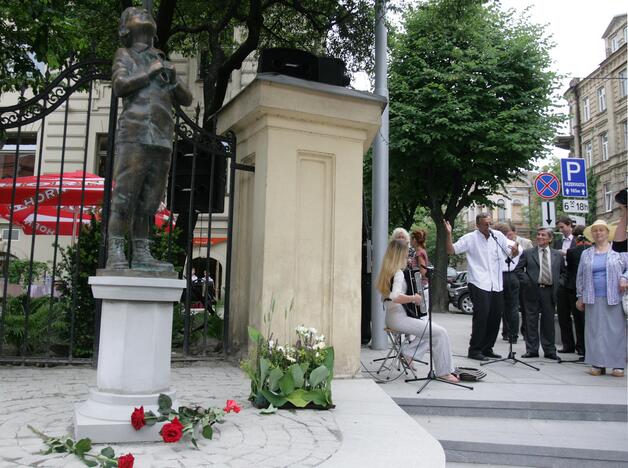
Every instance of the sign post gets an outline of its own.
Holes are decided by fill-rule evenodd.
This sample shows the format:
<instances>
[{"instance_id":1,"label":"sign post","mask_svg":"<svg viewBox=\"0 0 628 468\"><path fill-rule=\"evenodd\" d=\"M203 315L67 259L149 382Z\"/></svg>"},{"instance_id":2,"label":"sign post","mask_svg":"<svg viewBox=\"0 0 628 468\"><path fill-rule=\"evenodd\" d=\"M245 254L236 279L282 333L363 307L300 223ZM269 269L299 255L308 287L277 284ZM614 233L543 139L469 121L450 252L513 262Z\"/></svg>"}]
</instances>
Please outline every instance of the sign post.
<instances>
[{"instance_id":1,"label":"sign post","mask_svg":"<svg viewBox=\"0 0 628 468\"><path fill-rule=\"evenodd\" d=\"M563 199L563 211L567 213L588 213L589 207L588 200L576 199Z\"/></svg>"},{"instance_id":2,"label":"sign post","mask_svg":"<svg viewBox=\"0 0 628 468\"><path fill-rule=\"evenodd\" d=\"M556 216L555 203L552 201L545 201L541 203L542 226L545 228L554 228L556 224Z\"/></svg>"},{"instance_id":3,"label":"sign post","mask_svg":"<svg viewBox=\"0 0 628 468\"><path fill-rule=\"evenodd\" d=\"M585 160L580 158L561 158L561 165L562 187L562 193L564 197L584 198L588 197L587 181L585 165Z\"/></svg>"},{"instance_id":4,"label":"sign post","mask_svg":"<svg viewBox=\"0 0 628 468\"><path fill-rule=\"evenodd\" d=\"M547 172L541 172L535 179L534 184L535 190L539 197L543 198L545 200L551 200L557 197L560 192L561 186L560 182L558 178L555 174Z\"/></svg>"},{"instance_id":5,"label":"sign post","mask_svg":"<svg viewBox=\"0 0 628 468\"><path fill-rule=\"evenodd\" d=\"M557 197L560 192L561 185L559 180L555 174L547 172L542 172L535 178L534 185L535 190L538 196L546 200L541 203L541 221L542 227L549 228L555 228L556 218L555 204L552 200Z\"/></svg>"}]
</instances>

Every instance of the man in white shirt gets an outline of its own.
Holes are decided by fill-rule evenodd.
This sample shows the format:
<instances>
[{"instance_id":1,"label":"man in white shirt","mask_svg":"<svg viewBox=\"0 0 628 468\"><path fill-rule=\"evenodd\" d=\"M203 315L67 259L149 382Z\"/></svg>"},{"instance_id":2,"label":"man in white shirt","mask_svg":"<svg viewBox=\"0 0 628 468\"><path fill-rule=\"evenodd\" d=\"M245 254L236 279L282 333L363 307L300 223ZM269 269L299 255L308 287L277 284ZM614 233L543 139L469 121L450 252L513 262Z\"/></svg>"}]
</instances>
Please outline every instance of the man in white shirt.
<instances>
[{"instance_id":1,"label":"man in white shirt","mask_svg":"<svg viewBox=\"0 0 628 468\"><path fill-rule=\"evenodd\" d=\"M491 230L492 219L490 214L482 213L476 216L476 230L464 235L454 244L452 240L452 228L448 222L444 221L447 232L447 254L454 254L466 253L468 268L468 285L473 305L472 329L468 352L468 358L486 362L490 358L502 358L492 350L498 334L504 307L503 292L502 264L505 260L507 253L518 253L516 246L500 232ZM514 251L510 248L514 245Z\"/></svg>"},{"instance_id":2,"label":"man in white shirt","mask_svg":"<svg viewBox=\"0 0 628 468\"><path fill-rule=\"evenodd\" d=\"M576 342L574 338L574 322L572 322L572 313L576 314L575 304L576 300L575 291L569 289L561 285L558 290L557 307L557 312L563 348L558 350L559 353L574 353L576 350ZM554 242L552 247L560 252L564 259L566 259L566 253L568 249L576 247L576 239L573 233L572 220L567 216L561 216L558 220L556 225L561 234Z\"/></svg>"}]
</instances>

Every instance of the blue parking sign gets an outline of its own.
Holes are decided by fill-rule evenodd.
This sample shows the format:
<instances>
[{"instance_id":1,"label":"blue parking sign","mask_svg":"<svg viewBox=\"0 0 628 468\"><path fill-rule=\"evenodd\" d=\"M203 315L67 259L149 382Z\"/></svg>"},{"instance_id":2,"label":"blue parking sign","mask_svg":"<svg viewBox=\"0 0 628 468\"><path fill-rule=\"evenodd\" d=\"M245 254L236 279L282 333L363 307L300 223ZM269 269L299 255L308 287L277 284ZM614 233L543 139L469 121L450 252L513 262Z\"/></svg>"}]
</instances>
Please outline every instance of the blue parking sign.
<instances>
[{"instance_id":1,"label":"blue parking sign","mask_svg":"<svg viewBox=\"0 0 628 468\"><path fill-rule=\"evenodd\" d=\"M588 196L586 171L585 164L585 160L580 158L561 158L562 192L564 197L581 198L587 198Z\"/></svg>"}]
</instances>

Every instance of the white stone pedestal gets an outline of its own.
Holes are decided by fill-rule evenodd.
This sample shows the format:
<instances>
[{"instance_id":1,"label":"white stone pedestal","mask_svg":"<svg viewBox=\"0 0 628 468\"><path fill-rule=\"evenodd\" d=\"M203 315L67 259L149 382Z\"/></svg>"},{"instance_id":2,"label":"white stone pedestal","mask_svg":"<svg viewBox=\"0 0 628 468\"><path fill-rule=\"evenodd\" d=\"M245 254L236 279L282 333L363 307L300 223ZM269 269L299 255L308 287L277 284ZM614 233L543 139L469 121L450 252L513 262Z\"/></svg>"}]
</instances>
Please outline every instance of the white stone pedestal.
<instances>
[{"instance_id":1,"label":"white stone pedestal","mask_svg":"<svg viewBox=\"0 0 628 468\"><path fill-rule=\"evenodd\" d=\"M184 280L164 278L125 276L96 276L89 279L94 297L102 300L102 307L97 377L97 387L91 389L88 400L75 406L75 439L89 437L94 443L104 443L160 440L159 432L162 424L146 426L137 432L130 424L130 416L135 407L144 406L145 413L151 410L157 415L157 398L160 393L168 394L173 399L173 408L178 406L175 400L176 392L170 386L171 339L173 302L178 301L185 284Z\"/></svg>"}]
</instances>

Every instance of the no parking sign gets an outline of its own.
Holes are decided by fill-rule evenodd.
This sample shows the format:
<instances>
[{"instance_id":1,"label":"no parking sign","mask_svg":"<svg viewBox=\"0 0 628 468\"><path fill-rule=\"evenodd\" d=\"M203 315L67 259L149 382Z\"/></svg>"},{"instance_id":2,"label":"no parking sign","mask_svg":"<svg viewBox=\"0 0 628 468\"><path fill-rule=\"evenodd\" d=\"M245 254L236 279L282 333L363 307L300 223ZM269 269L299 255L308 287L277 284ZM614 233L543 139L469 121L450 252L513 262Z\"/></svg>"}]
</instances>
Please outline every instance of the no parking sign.
<instances>
[{"instance_id":1,"label":"no parking sign","mask_svg":"<svg viewBox=\"0 0 628 468\"><path fill-rule=\"evenodd\" d=\"M535 178L534 185L535 190L538 196L546 200L552 200L558 196L560 192L561 186L560 182L557 176L552 173L546 172L542 172Z\"/></svg>"}]
</instances>

